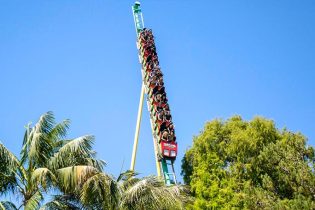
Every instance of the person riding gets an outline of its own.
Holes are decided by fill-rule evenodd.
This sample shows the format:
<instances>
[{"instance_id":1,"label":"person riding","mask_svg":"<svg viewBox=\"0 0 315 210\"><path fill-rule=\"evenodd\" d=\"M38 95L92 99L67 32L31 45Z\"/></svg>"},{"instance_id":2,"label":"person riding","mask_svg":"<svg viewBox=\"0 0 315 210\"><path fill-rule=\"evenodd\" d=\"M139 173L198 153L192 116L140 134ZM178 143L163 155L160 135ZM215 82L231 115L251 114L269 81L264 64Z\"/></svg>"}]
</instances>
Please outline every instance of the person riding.
<instances>
[{"instance_id":1,"label":"person riding","mask_svg":"<svg viewBox=\"0 0 315 210\"><path fill-rule=\"evenodd\" d=\"M159 110L156 114L156 121L162 122L164 118L164 112L162 108L161 110Z\"/></svg>"},{"instance_id":2,"label":"person riding","mask_svg":"<svg viewBox=\"0 0 315 210\"><path fill-rule=\"evenodd\" d=\"M169 141L169 137L168 139L169 135L169 134L167 130L165 130L161 133L160 137L161 135L161 140L164 141Z\"/></svg>"},{"instance_id":3,"label":"person riding","mask_svg":"<svg viewBox=\"0 0 315 210\"><path fill-rule=\"evenodd\" d=\"M174 131L170 131L168 137L168 141L172 141L170 142L176 141L176 137Z\"/></svg>"},{"instance_id":4,"label":"person riding","mask_svg":"<svg viewBox=\"0 0 315 210\"><path fill-rule=\"evenodd\" d=\"M158 78L163 76L163 75L160 70L159 67L154 67L152 70L152 71L146 73L145 78L146 80L150 80L148 79L154 76L157 76Z\"/></svg>"},{"instance_id":5,"label":"person riding","mask_svg":"<svg viewBox=\"0 0 315 210\"><path fill-rule=\"evenodd\" d=\"M165 121L169 123L170 124L171 124L172 118L172 117L169 110L165 110L164 108L164 112L162 113L164 113Z\"/></svg>"},{"instance_id":6,"label":"person riding","mask_svg":"<svg viewBox=\"0 0 315 210\"><path fill-rule=\"evenodd\" d=\"M158 80L159 79L155 76L151 78L150 77L148 81L148 85L151 89L155 87L156 87Z\"/></svg>"}]
</instances>

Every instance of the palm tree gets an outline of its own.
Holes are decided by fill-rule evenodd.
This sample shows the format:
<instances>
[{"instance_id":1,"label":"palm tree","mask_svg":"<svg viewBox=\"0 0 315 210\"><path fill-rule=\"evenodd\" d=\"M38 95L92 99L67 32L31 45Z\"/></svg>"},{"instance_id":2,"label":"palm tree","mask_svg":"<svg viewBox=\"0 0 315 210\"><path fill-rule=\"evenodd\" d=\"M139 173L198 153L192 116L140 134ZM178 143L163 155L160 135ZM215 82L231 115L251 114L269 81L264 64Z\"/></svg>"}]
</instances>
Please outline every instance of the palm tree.
<instances>
[{"instance_id":1,"label":"palm tree","mask_svg":"<svg viewBox=\"0 0 315 210\"><path fill-rule=\"evenodd\" d=\"M92 148L94 137L89 135L80 137L73 139L65 139L70 122L67 120L57 124L55 122L53 112L48 112L41 116L39 120L32 128L30 124L27 125L23 141L22 148L19 159L12 153L0 142L0 195L11 193L22 199L18 208L12 203L8 201L0 202L0 209L18 209L22 207L26 210L30 210L39 209L41 201L43 200L43 193L53 189L59 189L62 193L74 199L78 199L79 190L81 186L74 186L73 183L68 183L69 180L84 180L84 176L88 177L90 173L101 172L105 163L95 158L95 152ZM62 200L59 196L61 202Z\"/></svg>"},{"instance_id":2,"label":"palm tree","mask_svg":"<svg viewBox=\"0 0 315 210\"><path fill-rule=\"evenodd\" d=\"M136 173L129 171L122 173L116 180L114 177L103 172L104 162L95 158L96 152L92 150L92 145L94 140L93 136L84 136L74 139L69 140L65 139L69 125L69 120L56 124L52 113L48 112L41 116L38 122L32 128L30 124L26 126L26 130L19 159L7 149L4 145L0 143L0 195L7 193L12 193L18 197L22 198L18 208L12 203L8 201L4 201L0 202L0 210L7 210L24 208L26 210L74 210L85 209L89 210L116 209L124 210L145 209L151 210L170 209L182 209L184 203L187 199L185 188L181 186L165 186L163 180L153 176L141 178L136 178ZM51 201L41 206L44 194L51 192L57 193Z\"/></svg>"},{"instance_id":3,"label":"palm tree","mask_svg":"<svg viewBox=\"0 0 315 210\"><path fill-rule=\"evenodd\" d=\"M132 178L131 184L126 186L122 198L120 205L122 210L123 209L133 210L138 209L150 209L154 210L165 209L184 209L184 203L188 201L187 193L185 187L180 185L166 186L163 180L155 176L149 176L141 179Z\"/></svg>"},{"instance_id":4,"label":"palm tree","mask_svg":"<svg viewBox=\"0 0 315 210\"><path fill-rule=\"evenodd\" d=\"M41 209L46 210L62 210L66 209L73 210L83 209L92 210L140 210L144 209L147 210L176 209L183 209L184 203L189 200L185 187L179 185L177 186L165 186L164 181L154 176L150 176L142 178L136 178L136 174L131 171L128 171L120 175L117 179L103 172L98 171L91 168L82 168L82 170L74 172L73 176L67 178L68 188L80 186L80 189L76 191L80 194L70 196L70 195L57 196L52 201L45 204Z\"/></svg>"},{"instance_id":5,"label":"palm tree","mask_svg":"<svg viewBox=\"0 0 315 210\"><path fill-rule=\"evenodd\" d=\"M90 209L110 209L133 210L150 210L173 209L183 209L184 203L189 201L188 194L186 188L180 185L166 186L163 180L155 176L150 176L142 178L136 178L136 174L132 171L128 171L121 174L116 180L112 177L100 172L95 173L94 175L87 179L85 183L83 184L80 198L81 202Z\"/></svg>"}]
</instances>

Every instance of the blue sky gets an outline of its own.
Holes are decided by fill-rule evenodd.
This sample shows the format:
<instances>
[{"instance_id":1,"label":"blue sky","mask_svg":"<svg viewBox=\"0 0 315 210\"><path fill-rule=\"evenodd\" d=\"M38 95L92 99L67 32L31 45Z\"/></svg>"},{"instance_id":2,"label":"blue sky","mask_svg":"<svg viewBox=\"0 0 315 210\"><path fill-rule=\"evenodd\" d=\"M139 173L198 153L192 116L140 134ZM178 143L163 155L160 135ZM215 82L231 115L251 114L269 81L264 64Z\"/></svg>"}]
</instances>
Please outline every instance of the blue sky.
<instances>
[{"instance_id":1,"label":"blue sky","mask_svg":"<svg viewBox=\"0 0 315 210\"><path fill-rule=\"evenodd\" d=\"M246 0L232 1L156 1L143 0L142 5L146 27L152 28L156 38L156 43L160 62L164 76L166 89L176 130L179 147L179 154L176 164L177 176L180 172L180 162L185 151L192 143L193 136L198 134L206 121L216 118L226 119L235 114L241 115L244 119L249 120L258 115L273 119L279 127L301 132L309 138L309 144L315 146L315 82L315 40L315 1L290 1L280 0L252 1ZM131 9L133 1L100 1L95 0L87 1L23 1L12 0L0 2L0 117L1 121L0 140L11 150L18 154L21 146L25 125L29 122L35 123L41 114L47 111L53 111L58 121L68 118L72 121L69 137L91 134L96 136L95 148L100 158L107 161L106 171L117 176L121 169L129 169L141 84L140 65L137 58L136 37ZM136 170L145 175L156 173L152 139L149 122L149 116L145 107L142 123Z\"/></svg>"}]
</instances>

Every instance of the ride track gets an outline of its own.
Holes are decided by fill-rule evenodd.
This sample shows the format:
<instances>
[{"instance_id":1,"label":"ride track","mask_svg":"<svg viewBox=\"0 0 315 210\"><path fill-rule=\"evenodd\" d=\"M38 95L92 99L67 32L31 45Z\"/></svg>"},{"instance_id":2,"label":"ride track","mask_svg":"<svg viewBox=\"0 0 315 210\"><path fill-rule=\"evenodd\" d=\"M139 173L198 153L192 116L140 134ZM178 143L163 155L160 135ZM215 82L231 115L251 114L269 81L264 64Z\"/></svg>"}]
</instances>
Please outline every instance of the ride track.
<instances>
[{"instance_id":1,"label":"ride track","mask_svg":"<svg viewBox=\"0 0 315 210\"><path fill-rule=\"evenodd\" d=\"M136 1L132 9L136 31L137 37L137 45L139 56L139 60L142 66L141 70L142 76L142 83L136 128L130 170L134 172L139 135L143 107L144 95L146 95L147 105L150 115L150 121L153 138L157 173L158 177L163 177L167 185L175 184L177 183L174 168L174 164L177 154L177 145L174 127L171 116L163 81L163 75L160 68L152 31L144 27L143 15L140 6L140 2Z\"/></svg>"}]
</instances>

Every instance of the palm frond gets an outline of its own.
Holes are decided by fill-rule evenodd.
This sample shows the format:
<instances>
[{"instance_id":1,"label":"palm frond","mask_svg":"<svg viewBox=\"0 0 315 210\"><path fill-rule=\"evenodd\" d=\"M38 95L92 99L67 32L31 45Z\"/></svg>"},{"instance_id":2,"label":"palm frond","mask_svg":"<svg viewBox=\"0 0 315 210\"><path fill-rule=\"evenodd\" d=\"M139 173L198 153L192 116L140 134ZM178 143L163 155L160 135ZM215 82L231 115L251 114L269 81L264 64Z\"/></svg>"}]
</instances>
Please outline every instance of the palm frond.
<instances>
[{"instance_id":1,"label":"palm frond","mask_svg":"<svg viewBox=\"0 0 315 210\"><path fill-rule=\"evenodd\" d=\"M32 131L31 124L32 123L28 123L25 127L26 130L25 131L23 140L22 149L20 153L21 159L21 165L25 165L24 164L28 159L29 144L31 131Z\"/></svg>"},{"instance_id":2,"label":"palm frond","mask_svg":"<svg viewBox=\"0 0 315 210\"><path fill-rule=\"evenodd\" d=\"M42 202L43 197L40 191L36 191L28 200L24 201L25 203L24 210L34 210L39 208L40 204L41 200Z\"/></svg>"},{"instance_id":3,"label":"palm frond","mask_svg":"<svg viewBox=\"0 0 315 210\"><path fill-rule=\"evenodd\" d=\"M138 175L140 174L136 172L131 170L128 170L124 172L119 175L117 179L117 182L121 181L125 181Z\"/></svg>"},{"instance_id":4,"label":"palm frond","mask_svg":"<svg viewBox=\"0 0 315 210\"><path fill-rule=\"evenodd\" d=\"M41 133L49 134L53 128L55 124L55 120L53 112L50 111L40 116L39 121L35 124L34 128L36 132Z\"/></svg>"},{"instance_id":5,"label":"palm frond","mask_svg":"<svg viewBox=\"0 0 315 210\"><path fill-rule=\"evenodd\" d=\"M55 142L55 148L58 150L56 152L62 147L73 140L74 139L60 139L59 141Z\"/></svg>"},{"instance_id":6,"label":"palm frond","mask_svg":"<svg viewBox=\"0 0 315 210\"><path fill-rule=\"evenodd\" d=\"M60 148L58 152L54 154L54 156L50 159L49 166L55 170L62 168L71 166L76 165L89 165L94 167L100 170L102 170L104 163L94 158L96 152L92 150L92 145L94 141L94 136L86 135L88 136L83 136L70 141Z\"/></svg>"},{"instance_id":7,"label":"palm frond","mask_svg":"<svg viewBox=\"0 0 315 210\"><path fill-rule=\"evenodd\" d=\"M8 175L1 173L0 174L0 195L6 194L10 192L14 193L16 190L18 186L17 185L17 181L14 173Z\"/></svg>"},{"instance_id":8,"label":"palm frond","mask_svg":"<svg viewBox=\"0 0 315 210\"><path fill-rule=\"evenodd\" d=\"M67 209L65 205L62 203L58 201L52 200L54 201L51 201L42 206L41 206L39 210L62 210Z\"/></svg>"},{"instance_id":9,"label":"palm frond","mask_svg":"<svg viewBox=\"0 0 315 210\"><path fill-rule=\"evenodd\" d=\"M189 191L187 187L188 186L178 185L173 185L171 186L164 186L163 188L163 192L165 195L163 198L163 204L166 208L166 206L170 206L174 209L184 209L184 204L192 201L192 199L193 198L189 197Z\"/></svg>"},{"instance_id":10,"label":"palm frond","mask_svg":"<svg viewBox=\"0 0 315 210\"><path fill-rule=\"evenodd\" d=\"M102 160L98 159L97 159L93 157L94 158L85 158L85 165L87 165L92 166L96 168L100 171L102 171L104 167L105 165L106 167L106 162Z\"/></svg>"},{"instance_id":11,"label":"palm frond","mask_svg":"<svg viewBox=\"0 0 315 210\"><path fill-rule=\"evenodd\" d=\"M84 205L96 208L97 209L116 209L119 204L119 200L121 196L121 191L117 183L114 179L114 178L104 173L98 173L88 179L84 184L82 188L81 195L81 200Z\"/></svg>"},{"instance_id":12,"label":"palm frond","mask_svg":"<svg viewBox=\"0 0 315 210\"><path fill-rule=\"evenodd\" d=\"M19 162L15 155L10 152L1 142L0 145L0 194L4 193L8 191L14 191L14 190L16 186L16 179L15 174L17 169L19 165Z\"/></svg>"},{"instance_id":13,"label":"palm frond","mask_svg":"<svg viewBox=\"0 0 315 210\"><path fill-rule=\"evenodd\" d=\"M163 209L179 209L183 208L182 205L182 200L183 198L181 194L181 189L177 186L173 186L171 187L165 186L164 181L154 176L149 176L141 179L133 185L128 188L124 193L121 203L121 208L132 209L150 209L154 210Z\"/></svg>"},{"instance_id":14,"label":"palm frond","mask_svg":"<svg viewBox=\"0 0 315 210\"><path fill-rule=\"evenodd\" d=\"M57 176L58 184L62 192L69 193L75 193L79 192L84 182L89 178L99 172L98 171L97 169L91 166L88 166L82 165L80 166L75 166L63 168L56 171Z\"/></svg>"},{"instance_id":15,"label":"palm frond","mask_svg":"<svg viewBox=\"0 0 315 210\"><path fill-rule=\"evenodd\" d=\"M0 210L17 210L16 206L11 202L7 201L0 201Z\"/></svg>"},{"instance_id":16,"label":"palm frond","mask_svg":"<svg viewBox=\"0 0 315 210\"><path fill-rule=\"evenodd\" d=\"M45 190L51 186L51 185L57 181L55 176L52 171L51 171L47 168L36 168L32 173L32 175L31 182L35 185L43 187Z\"/></svg>"},{"instance_id":17,"label":"palm frond","mask_svg":"<svg viewBox=\"0 0 315 210\"><path fill-rule=\"evenodd\" d=\"M52 144L45 133L36 132L36 130L33 130L34 132L30 141L28 155L29 160L35 165L39 167L43 166L48 160L52 153L53 148Z\"/></svg>"},{"instance_id":18,"label":"palm frond","mask_svg":"<svg viewBox=\"0 0 315 210\"><path fill-rule=\"evenodd\" d=\"M66 137L68 129L69 129L70 124L70 120L68 119L67 119L63 121L54 126L48 134L48 138L52 140L53 141L55 145L53 146L56 146L57 142Z\"/></svg>"},{"instance_id":19,"label":"palm frond","mask_svg":"<svg viewBox=\"0 0 315 210\"><path fill-rule=\"evenodd\" d=\"M78 199L71 195L58 195L54 196L53 200L47 203L40 208L40 210L79 210L84 209Z\"/></svg>"},{"instance_id":20,"label":"palm frond","mask_svg":"<svg viewBox=\"0 0 315 210\"><path fill-rule=\"evenodd\" d=\"M88 206L93 207L97 209L117 209L118 204L121 196L121 191L117 183L114 179L114 178L104 173L98 173L88 179L84 184L82 188L81 195L81 199L82 203Z\"/></svg>"},{"instance_id":21,"label":"palm frond","mask_svg":"<svg viewBox=\"0 0 315 210\"><path fill-rule=\"evenodd\" d=\"M0 142L0 169L2 173L2 170L6 170L11 169L15 170L15 166L16 168L19 164L19 162L15 155L12 153Z\"/></svg>"},{"instance_id":22,"label":"palm frond","mask_svg":"<svg viewBox=\"0 0 315 210\"><path fill-rule=\"evenodd\" d=\"M26 127L26 131L24 136L23 145L21 153L21 161L23 165L28 159L32 164L40 167L44 165L52 154L53 150L52 140L49 138L49 134L53 128L55 123L54 116L52 112L47 112L41 116L38 122L31 129L30 124Z\"/></svg>"}]
</instances>

